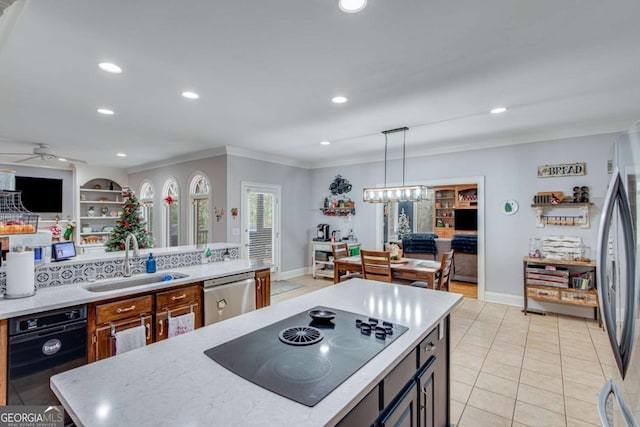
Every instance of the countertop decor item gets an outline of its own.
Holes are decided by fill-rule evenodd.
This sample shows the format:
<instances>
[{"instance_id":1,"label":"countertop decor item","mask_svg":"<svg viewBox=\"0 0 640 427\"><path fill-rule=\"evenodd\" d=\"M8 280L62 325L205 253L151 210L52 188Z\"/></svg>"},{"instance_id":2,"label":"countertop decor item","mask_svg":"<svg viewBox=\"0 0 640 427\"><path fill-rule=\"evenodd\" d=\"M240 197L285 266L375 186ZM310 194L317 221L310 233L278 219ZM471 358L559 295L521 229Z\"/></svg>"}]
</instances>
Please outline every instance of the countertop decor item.
<instances>
[{"instance_id":1,"label":"countertop decor item","mask_svg":"<svg viewBox=\"0 0 640 427\"><path fill-rule=\"evenodd\" d=\"M384 174L384 187L363 188L363 201L370 203L384 203L393 202L416 201L426 200L428 195L428 187L421 185L405 185L405 164L406 158L405 153L406 133L408 127L386 130L382 132L385 136L385 151ZM402 186L387 187L387 163L389 147L389 135L402 132Z\"/></svg>"}]
</instances>

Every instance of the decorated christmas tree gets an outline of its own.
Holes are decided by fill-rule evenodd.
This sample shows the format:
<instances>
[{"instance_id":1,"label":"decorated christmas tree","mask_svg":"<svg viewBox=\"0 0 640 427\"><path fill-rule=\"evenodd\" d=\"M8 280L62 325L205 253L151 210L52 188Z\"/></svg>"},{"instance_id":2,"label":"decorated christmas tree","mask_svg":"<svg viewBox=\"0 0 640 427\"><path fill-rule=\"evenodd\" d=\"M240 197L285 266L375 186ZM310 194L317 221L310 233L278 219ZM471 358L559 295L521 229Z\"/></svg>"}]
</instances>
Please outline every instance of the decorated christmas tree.
<instances>
[{"instance_id":1,"label":"decorated christmas tree","mask_svg":"<svg viewBox=\"0 0 640 427\"><path fill-rule=\"evenodd\" d=\"M399 213L398 222L398 237L400 238L405 234L411 233L411 230L409 220L403 209L402 209L400 215Z\"/></svg>"},{"instance_id":2,"label":"decorated christmas tree","mask_svg":"<svg viewBox=\"0 0 640 427\"><path fill-rule=\"evenodd\" d=\"M120 251L125 249L125 242L128 234L133 233L137 239L138 243L140 249L151 247L153 242L146 227L146 222L142 217L140 211L140 203L131 189L127 187L122 190L123 202L122 211L119 219L105 246L107 251Z\"/></svg>"}]
</instances>

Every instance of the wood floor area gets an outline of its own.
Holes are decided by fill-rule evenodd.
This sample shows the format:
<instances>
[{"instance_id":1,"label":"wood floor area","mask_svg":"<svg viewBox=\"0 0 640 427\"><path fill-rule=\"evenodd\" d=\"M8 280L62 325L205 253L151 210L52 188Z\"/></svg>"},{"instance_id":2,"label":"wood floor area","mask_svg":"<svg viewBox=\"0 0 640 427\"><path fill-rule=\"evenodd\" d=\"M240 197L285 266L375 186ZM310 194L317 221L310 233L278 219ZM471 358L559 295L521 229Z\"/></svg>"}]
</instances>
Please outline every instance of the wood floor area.
<instances>
[{"instance_id":1,"label":"wood floor area","mask_svg":"<svg viewBox=\"0 0 640 427\"><path fill-rule=\"evenodd\" d=\"M455 281L452 280L450 283L450 289L449 287L450 292L458 293L463 295L467 298L477 299L477 284L465 282Z\"/></svg>"}]
</instances>

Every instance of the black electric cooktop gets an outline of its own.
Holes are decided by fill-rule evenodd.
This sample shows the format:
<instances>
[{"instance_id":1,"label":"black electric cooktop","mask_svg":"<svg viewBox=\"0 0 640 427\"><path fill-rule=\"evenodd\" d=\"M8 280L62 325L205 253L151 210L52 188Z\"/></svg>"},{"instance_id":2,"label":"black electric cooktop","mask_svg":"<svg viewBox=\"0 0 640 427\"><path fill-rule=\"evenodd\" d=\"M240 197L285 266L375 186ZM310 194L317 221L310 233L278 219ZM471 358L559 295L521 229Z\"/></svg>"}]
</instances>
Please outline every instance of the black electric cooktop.
<instances>
[{"instance_id":1,"label":"black electric cooktop","mask_svg":"<svg viewBox=\"0 0 640 427\"><path fill-rule=\"evenodd\" d=\"M325 307L316 307L205 351L207 356L232 372L266 389L307 406L314 406L409 328L387 322L382 319L375 319L368 316ZM317 311L315 320L309 315L313 311Z\"/></svg>"}]
</instances>

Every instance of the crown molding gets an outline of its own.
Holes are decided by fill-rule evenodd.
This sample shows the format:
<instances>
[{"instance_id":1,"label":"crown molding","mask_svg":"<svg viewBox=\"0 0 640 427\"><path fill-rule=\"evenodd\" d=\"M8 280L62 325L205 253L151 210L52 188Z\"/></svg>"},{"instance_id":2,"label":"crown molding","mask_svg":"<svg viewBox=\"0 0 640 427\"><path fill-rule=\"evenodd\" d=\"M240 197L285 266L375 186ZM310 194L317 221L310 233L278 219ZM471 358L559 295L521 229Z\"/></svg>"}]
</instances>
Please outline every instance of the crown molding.
<instances>
[{"instance_id":1,"label":"crown molding","mask_svg":"<svg viewBox=\"0 0 640 427\"><path fill-rule=\"evenodd\" d=\"M227 155L269 162L288 166L306 169L311 169L311 163L297 160L274 154L255 151L243 148L232 146L225 146Z\"/></svg>"},{"instance_id":2,"label":"crown molding","mask_svg":"<svg viewBox=\"0 0 640 427\"><path fill-rule=\"evenodd\" d=\"M189 153L183 155L144 164L128 168L126 168L126 173L129 174L141 172L152 169L175 165L191 161L198 160L205 158L221 156L227 154L224 146L219 146L210 149Z\"/></svg>"}]
</instances>

